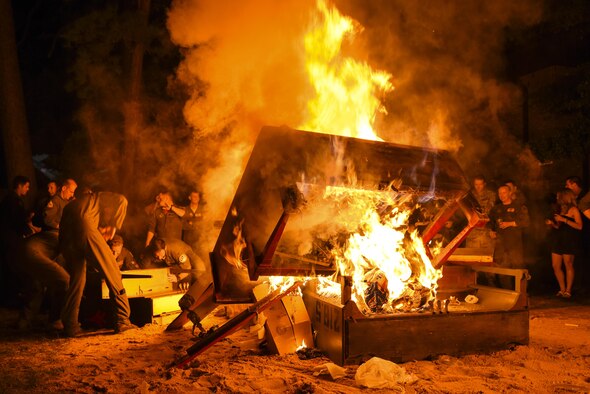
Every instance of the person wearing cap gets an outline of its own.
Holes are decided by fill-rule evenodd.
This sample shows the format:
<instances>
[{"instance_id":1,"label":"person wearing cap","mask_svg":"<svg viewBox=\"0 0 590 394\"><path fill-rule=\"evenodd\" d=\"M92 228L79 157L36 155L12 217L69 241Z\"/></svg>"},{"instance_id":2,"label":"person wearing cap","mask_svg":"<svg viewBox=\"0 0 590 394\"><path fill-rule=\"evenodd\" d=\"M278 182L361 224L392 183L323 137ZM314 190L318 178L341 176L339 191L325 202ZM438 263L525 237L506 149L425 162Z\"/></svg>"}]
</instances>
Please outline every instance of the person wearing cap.
<instances>
[{"instance_id":1,"label":"person wearing cap","mask_svg":"<svg viewBox=\"0 0 590 394\"><path fill-rule=\"evenodd\" d=\"M124 243L123 239L120 235L116 234L108 243L115 258L118 266L121 271L141 269L139 265L135 260L134 256L128 249L124 247Z\"/></svg>"}]
</instances>

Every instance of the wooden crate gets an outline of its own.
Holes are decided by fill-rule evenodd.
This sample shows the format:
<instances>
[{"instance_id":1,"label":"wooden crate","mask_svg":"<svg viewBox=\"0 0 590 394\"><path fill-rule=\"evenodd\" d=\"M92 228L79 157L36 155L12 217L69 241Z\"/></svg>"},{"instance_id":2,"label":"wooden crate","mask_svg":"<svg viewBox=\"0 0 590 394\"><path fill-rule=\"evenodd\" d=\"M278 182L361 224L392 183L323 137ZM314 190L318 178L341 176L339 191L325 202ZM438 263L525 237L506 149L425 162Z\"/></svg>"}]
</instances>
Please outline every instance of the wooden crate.
<instances>
[{"instance_id":1,"label":"wooden crate","mask_svg":"<svg viewBox=\"0 0 590 394\"><path fill-rule=\"evenodd\" d=\"M515 344L529 344L529 320L528 299L526 293L526 284L528 277L526 270L489 267L474 267L473 270L512 276L516 279L514 289L495 288L473 284L471 292L479 297L479 302L475 304L463 303L458 306L449 307L449 313L432 312L364 315L358 310L355 303L344 295L344 299L330 299L318 296L310 285L304 290L303 299L310 316L316 340L315 346L327 353L328 357L339 365L359 363L374 356L398 362L425 359L444 354L456 356L475 353L489 352L507 348Z\"/></svg>"}]
</instances>

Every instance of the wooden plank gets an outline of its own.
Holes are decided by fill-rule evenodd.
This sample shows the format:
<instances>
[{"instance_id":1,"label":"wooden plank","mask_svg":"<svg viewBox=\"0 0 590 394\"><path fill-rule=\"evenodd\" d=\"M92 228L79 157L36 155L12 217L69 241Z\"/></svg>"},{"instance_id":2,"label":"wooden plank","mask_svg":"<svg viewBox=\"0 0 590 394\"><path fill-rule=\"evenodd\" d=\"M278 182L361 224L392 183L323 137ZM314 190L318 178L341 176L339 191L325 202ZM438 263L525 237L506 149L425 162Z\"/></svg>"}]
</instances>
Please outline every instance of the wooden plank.
<instances>
[{"instance_id":1,"label":"wooden plank","mask_svg":"<svg viewBox=\"0 0 590 394\"><path fill-rule=\"evenodd\" d=\"M276 290L266 296L240 313L220 327L212 332L208 332L196 343L186 350L187 354L170 367L182 367L186 365L197 356L219 341L243 327L248 323L256 316L264 311L285 296L296 290L301 286L302 282L296 282L283 292Z\"/></svg>"}]
</instances>

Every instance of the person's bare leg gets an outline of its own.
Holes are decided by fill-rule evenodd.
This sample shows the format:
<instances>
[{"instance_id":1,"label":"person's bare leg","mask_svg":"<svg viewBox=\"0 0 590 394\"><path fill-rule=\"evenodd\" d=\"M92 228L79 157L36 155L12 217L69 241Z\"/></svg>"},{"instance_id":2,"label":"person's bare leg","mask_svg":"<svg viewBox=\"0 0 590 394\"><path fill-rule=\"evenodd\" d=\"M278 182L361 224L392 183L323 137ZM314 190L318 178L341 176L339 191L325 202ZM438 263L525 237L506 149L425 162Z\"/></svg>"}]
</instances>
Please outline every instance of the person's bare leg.
<instances>
[{"instance_id":1,"label":"person's bare leg","mask_svg":"<svg viewBox=\"0 0 590 394\"><path fill-rule=\"evenodd\" d=\"M565 268L566 272L566 292L571 294L574 278L574 255L564 255L563 258Z\"/></svg>"},{"instance_id":2,"label":"person's bare leg","mask_svg":"<svg viewBox=\"0 0 590 394\"><path fill-rule=\"evenodd\" d=\"M560 289L561 293L566 291L565 281L565 277L562 268L562 255L558 255L558 254L553 253L551 254L552 260L552 264L555 276L558 282Z\"/></svg>"}]
</instances>

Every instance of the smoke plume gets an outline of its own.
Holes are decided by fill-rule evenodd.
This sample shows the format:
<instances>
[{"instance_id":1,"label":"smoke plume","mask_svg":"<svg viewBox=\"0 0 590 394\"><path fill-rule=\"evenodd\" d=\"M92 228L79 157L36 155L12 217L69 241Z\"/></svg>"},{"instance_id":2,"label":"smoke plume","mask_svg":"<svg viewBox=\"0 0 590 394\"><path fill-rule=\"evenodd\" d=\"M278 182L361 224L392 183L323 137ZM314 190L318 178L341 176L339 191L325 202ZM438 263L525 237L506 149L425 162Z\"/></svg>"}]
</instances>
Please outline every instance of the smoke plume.
<instances>
[{"instance_id":1,"label":"smoke plume","mask_svg":"<svg viewBox=\"0 0 590 394\"><path fill-rule=\"evenodd\" d=\"M380 98L389 113L376 117L375 130L385 141L446 149L456 153L462 165L489 174L498 173L481 165L502 165L521 152L521 144L508 129L521 127L518 121L509 124L506 119L519 118L521 94L516 85L503 80L503 48L507 28L535 24L541 19L539 0L482 2L473 0L452 2L432 1L411 2L399 0L340 0L335 3L340 12L359 22L363 29L342 48L343 52L391 75L395 90ZM184 58L177 71L177 78L188 87L190 97L184 107L184 117L194 131L195 138L211 159L208 167L203 170L202 185L211 210L217 215L225 214L255 137L262 125L298 127L305 119L308 102L314 95L305 71L303 38L310 22L317 13L315 0L258 0L238 2L230 1L176 0L169 11L168 26L173 42L183 49ZM536 164L534 157L525 164L525 173ZM496 157L499 145L507 160Z\"/></svg>"}]
</instances>

